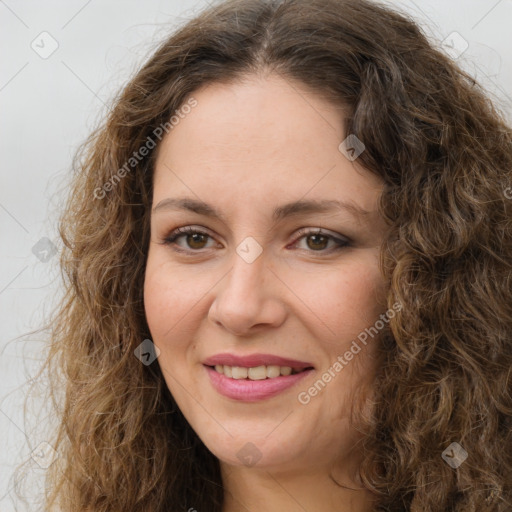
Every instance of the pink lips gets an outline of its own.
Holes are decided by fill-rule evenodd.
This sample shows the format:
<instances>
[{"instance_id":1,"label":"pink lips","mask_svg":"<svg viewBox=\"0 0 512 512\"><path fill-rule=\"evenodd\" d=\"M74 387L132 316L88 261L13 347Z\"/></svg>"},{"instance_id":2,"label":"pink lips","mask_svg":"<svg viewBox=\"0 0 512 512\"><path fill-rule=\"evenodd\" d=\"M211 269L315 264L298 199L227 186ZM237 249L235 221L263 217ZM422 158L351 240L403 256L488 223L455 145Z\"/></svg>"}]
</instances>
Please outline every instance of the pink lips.
<instances>
[{"instance_id":1,"label":"pink lips","mask_svg":"<svg viewBox=\"0 0 512 512\"><path fill-rule=\"evenodd\" d=\"M232 354L219 354L206 359L203 363L213 386L220 394L232 399L248 402L253 402L266 399L274 396L289 388L314 371L310 363L280 357L267 354L254 354L247 356L236 356ZM235 379L227 377L210 367L216 365L222 365L248 367L253 367L263 365L272 365L287 366L299 369L310 368L299 373L263 380Z\"/></svg>"},{"instance_id":2,"label":"pink lips","mask_svg":"<svg viewBox=\"0 0 512 512\"><path fill-rule=\"evenodd\" d=\"M232 354L227 353L223 354L217 354L206 359L203 363L208 366L222 365L246 367L254 367L264 365L268 366L271 365L287 366L300 369L304 368L313 367L311 363L290 359L268 354L253 354L245 356L239 356Z\"/></svg>"}]
</instances>

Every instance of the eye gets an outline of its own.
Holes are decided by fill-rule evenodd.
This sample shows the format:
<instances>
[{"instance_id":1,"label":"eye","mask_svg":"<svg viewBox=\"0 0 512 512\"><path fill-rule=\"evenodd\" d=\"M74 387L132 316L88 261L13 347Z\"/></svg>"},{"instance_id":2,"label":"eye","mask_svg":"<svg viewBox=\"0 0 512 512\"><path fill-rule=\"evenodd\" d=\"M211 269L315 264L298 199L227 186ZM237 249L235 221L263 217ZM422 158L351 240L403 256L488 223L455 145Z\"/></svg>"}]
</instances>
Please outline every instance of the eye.
<instances>
[{"instance_id":1,"label":"eye","mask_svg":"<svg viewBox=\"0 0 512 512\"><path fill-rule=\"evenodd\" d=\"M187 252L187 249L198 250L208 248L204 245L207 239L212 237L207 233L191 226L186 226L184 227L178 228L172 232L164 239L163 243L166 245L176 245L183 248L174 248L179 252ZM183 237L188 247L184 248L175 242Z\"/></svg>"},{"instance_id":2,"label":"eye","mask_svg":"<svg viewBox=\"0 0 512 512\"><path fill-rule=\"evenodd\" d=\"M211 235L192 226L186 226L177 229L172 232L161 242L166 245L175 245L174 250L181 252L197 252L203 249L213 248L206 245L208 239L213 239ZM306 250L313 252L320 252L324 253L339 250L350 245L350 241L344 237L340 238L327 233L320 228L314 229L307 229L303 228L297 234L297 238L291 246L295 246L303 238L306 242ZM177 241L183 237L187 247L178 244ZM333 246L328 250L326 250L330 242Z\"/></svg>"},{"instance_id":3,"label":"eye","mask_svg":"<svg viewBox=\"0 0 512 512\"><path fill-rule=\"evenodd\" d=\"M310 249L313 252L329 252L339 250L350 245L350 241L345 238L339 238L327 233L320 228L312 229L307 229L303 228L297 233L298 237L293 245L294 245L303 238L306 243L306 250ZM325 250L330 241L333 245L330 250Z\"/></svg>"}]
</instances>

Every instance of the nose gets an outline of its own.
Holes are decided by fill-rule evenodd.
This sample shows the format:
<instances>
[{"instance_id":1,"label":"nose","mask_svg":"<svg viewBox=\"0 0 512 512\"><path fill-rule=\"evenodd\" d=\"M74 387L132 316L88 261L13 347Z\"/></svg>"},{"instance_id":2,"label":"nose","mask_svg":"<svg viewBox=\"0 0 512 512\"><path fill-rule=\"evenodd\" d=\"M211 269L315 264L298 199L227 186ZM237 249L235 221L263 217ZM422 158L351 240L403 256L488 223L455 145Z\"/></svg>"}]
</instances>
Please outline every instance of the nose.
<instances>
[{"instance_id":1,"label":"nose","mask_svg":"<svg viewBox=\"0 0 512 512\"><path fill-rule=\"evenodd\" d=\"M208 316L210 320L237 336L246 336L267 328L278 327L283 323L286 317L286 308L281 295L286 287L278 278L274 270L268 265L264 252L254 261L249 263L236 253L233 257L233 266L228 272L215 289L217 293L211 305Z\"/></svg>"}]
</instances>

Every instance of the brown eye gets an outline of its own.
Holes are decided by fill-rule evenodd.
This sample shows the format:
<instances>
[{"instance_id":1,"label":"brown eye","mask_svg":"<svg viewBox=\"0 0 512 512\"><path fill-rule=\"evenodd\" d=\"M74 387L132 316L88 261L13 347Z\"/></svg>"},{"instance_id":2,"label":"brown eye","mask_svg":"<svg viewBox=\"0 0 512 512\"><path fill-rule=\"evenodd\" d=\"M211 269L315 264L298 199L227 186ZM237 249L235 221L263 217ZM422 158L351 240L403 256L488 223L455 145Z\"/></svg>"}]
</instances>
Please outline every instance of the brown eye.
<instances>
[{"instance_id":1,"label":"brown eye","mask_svg":"<svg viewBox=\"0 0 512 512\"><path fill-rule=\"evenodd\" d=\"M307 247L303 249L312 252L327 253L333 251L339 250L350 245L350 241L348 239L340 238L334 236L326 233L320 229L311 230L301 229L298 234L299 236L294 244L295 245L305 238ZM327 248L331 242L331 248Z\"/></svg>"},{"instance_id":2,"label":"brown eye","mask_svg":"<svg viewBox=\"0 0 512 512\"><path fill-rule=\"evenodd\" d=\"M312 242L307 246L310 248L314 250L318 250L319 249L321 250L326 248L328 244L329 240L329 238L323 235L311 234L306 237L306 241Z\"/></svg>"},{"instance_id":3,"label":"brown eye","mask_svg":"<svg viewBox=\"0 0 512 512\"><path fill-rule=\"evenodd\" d=\"M164 244L169 245L175 245L181 248L175 250L186 252L187 250L196 251L207 248L205 244L206 244L209 238L213 238L209 234L189 226L183 228L179 228L174 231L164 240ZM185 240L185 246L175 243L182 238Z\"/></svg>"},{"instance_id":4,"label":"brown eye","mask_svg":"<svg viewBox=\"0 0 512 512\"><path fill-rule=\"evenodd\" d=\"M206 239L209 236L201 233L194 233L192 234L188 234L184 235L185 237L186 243L192 248L196 249L200 249L204 248L202 244L204 244Z\"/></svg>"}]
</instances>

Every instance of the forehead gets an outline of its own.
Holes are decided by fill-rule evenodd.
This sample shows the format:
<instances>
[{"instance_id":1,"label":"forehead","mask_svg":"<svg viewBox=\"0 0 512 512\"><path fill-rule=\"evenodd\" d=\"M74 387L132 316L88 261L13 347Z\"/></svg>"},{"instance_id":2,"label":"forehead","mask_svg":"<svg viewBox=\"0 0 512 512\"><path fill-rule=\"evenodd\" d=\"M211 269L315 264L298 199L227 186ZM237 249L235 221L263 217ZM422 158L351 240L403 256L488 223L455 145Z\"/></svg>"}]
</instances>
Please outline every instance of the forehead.
<instances>
[{"instance_id":1,"label":"forehead","mask_svg":"<svg viewBox=\"0 0 512 512\"><path fill-rule=\"evenodd\" d=\"M266 78L250 77L241 82L227 84L215 83L205 86L192 94L198 104L167 136L163 144L166 148L175 150L179 147L191 153L187 158L219 158L257 161L270 157L279 160L294 153L317 159L322 150L331 146L336 149L342 134L343 108L310 94L300 84L275 76Z\"/></svg>"},{"instance_id":2,"label":"forehead","mask_svg":"<svg viewBox=\"0 0 512 512\"><path fill-rule=\"evenodd\" d=\"M274 202L282 204L284 195L288 200L296 200L306 196L348 200L354 197L362 208L372 210L382 183L379 178L345 157L338 148L345 137L343 130L344 113L342 106L336 105L310 92L299 84L280 77L273 76L266 78L255 77L231 84L214 83L200 89L191 95L197 102L197 106L181 119L161 142L155 168L153 205L171 194L205 196L234 201L240 200L240 193L247 201L274 198Z\"/></svg>"}]
</instances>

